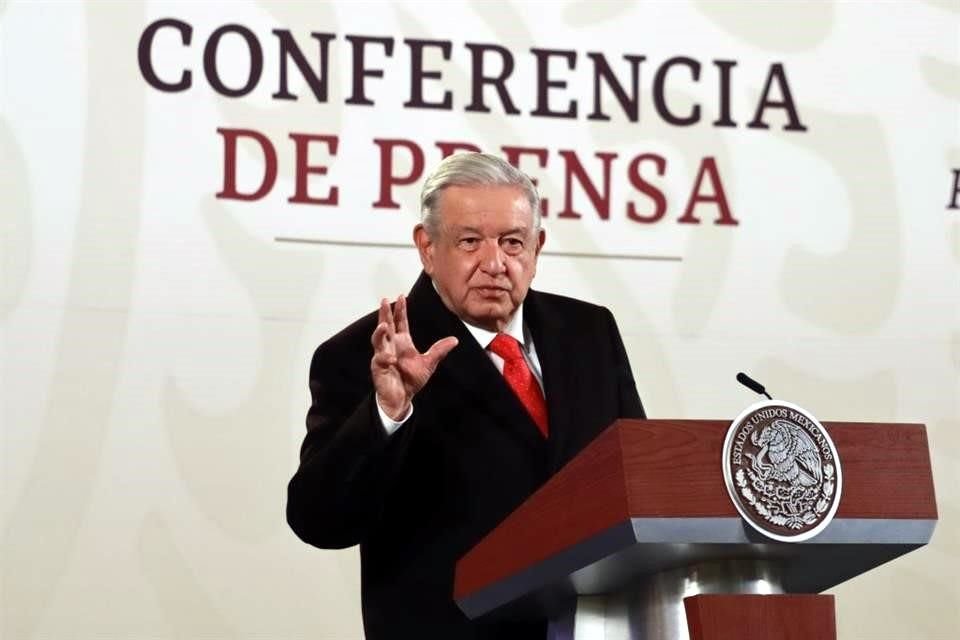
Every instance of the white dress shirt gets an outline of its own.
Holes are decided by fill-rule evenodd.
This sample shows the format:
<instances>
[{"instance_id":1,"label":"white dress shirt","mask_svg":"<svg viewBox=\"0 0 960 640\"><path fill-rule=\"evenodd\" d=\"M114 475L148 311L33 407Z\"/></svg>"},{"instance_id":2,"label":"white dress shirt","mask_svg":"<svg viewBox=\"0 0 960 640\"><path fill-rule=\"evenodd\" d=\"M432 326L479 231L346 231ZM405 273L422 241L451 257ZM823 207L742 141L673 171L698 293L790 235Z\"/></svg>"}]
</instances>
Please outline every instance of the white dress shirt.
<instances>
[{"instance_id":1,"label":"white dress shirt","mask_svg":"<svg viewBox=\"0 0 960 640\"><path fill-rule=\"evenodd\" d=\"M520 343L524 357L542 391L544 389L540 362L532 339L523 321L523 304L521 303L502 332L514 338ZM474 337L502 375L505 361L499 356L488 349L489 344L493 341L497 333L472 325L461 320L468 331ZM412 403L406 415L399 421L392 420L380 406L379 399L375 397L378 411L382 424L388 435L392 434L409 419L413 411Z\"/></svg>"}]
</instances>

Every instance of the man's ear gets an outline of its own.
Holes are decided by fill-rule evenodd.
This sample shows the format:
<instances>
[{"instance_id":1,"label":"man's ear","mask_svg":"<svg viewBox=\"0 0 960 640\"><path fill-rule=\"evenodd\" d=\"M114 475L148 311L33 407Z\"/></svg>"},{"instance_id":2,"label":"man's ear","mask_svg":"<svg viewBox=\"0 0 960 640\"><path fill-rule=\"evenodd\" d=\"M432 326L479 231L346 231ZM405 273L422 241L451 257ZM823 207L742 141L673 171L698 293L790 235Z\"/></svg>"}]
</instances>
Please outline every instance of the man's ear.
<instances>
[{"instance_id":1,"label":"man's ear","mask_svg":"<svg viewBox=\"0 0 960 640\"><path fill-rule=\"evenodd\" d=\"M534 256L532 268L531 278L535 276L537 272L537 260L544 245L546 236L545 232L542 228L537 231L536 241L536 245L534 249Z\"/></svg>"},{"instance_id":2,"label":"man's ear","mask_svg":"<svg viewBox=\"0 0 960 640\"><path fill-rule=\"evenodd\" d=\"M423 224L417 224L413 231L413 240L417 248L424 271L429 275L432 275L434 266L433 259L433 254L435 247L432 239Z\"/></svg>"}]
</instances>

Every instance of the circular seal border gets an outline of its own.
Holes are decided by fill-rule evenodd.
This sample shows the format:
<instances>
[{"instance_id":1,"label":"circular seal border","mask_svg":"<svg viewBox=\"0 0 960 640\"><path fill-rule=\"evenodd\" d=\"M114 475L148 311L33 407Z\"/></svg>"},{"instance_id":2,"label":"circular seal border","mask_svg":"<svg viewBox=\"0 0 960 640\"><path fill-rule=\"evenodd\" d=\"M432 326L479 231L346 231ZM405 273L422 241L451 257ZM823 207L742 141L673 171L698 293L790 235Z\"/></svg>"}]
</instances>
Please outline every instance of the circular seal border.
<instances>
[{"instance_id":1,"label":"circular seal border","mask_svg":"<svg viewBox=\"0 0 960 640\"><path fill-rule=\"evenodd\" d=\"M821 533L832 521L842 498L843 479L842 464L833 440L829 433L815 417L797 405L789 402L778 400L761 400L747 407L733 420L727 430L722 449L722 472L728 495L743 520L760 533L769 538L782 542L803 542ZM761 409L776 406L785 407L802 414L822 431L836 462L836 497L823 520L814 528L793 536L786 536L768 531L755 521L755 516L746 512L737 496L730 460L731 449L734 436L743 420L750 414Z\"/></svg>"}]
</instances>

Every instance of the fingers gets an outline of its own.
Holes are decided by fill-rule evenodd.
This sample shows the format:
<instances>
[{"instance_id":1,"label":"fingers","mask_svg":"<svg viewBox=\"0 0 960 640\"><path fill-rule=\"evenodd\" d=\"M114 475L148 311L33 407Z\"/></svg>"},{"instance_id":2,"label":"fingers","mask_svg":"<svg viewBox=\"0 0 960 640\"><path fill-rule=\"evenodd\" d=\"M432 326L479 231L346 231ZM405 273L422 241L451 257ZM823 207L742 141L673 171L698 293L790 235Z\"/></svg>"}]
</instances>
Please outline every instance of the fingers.
<instances>
[{"instance_id":1,"label":"fingers","mask_svg":"<svg viewBox=\"0 0 960 640\"><path fill-rule=\"evenodd\" d=\"M396 301L394 309L394 315L396 331L400 333L409 333L409 326L407 316L407 303L405 297L401 294Z\"/></svg>"},{"instance_id":2,"label":"fingers","mask_svg":"<svg viewBox=\"0 0 960 640\"><path fill-rule=\"evenodd\" d=\"M394 318L394 314L390 307L389 301L384 297L381 301L380 312L377 316L382 316L381 322L386 322L388 326L389 334L391 338L396 331L396 326Z\"/></svg>"},{"instance_id":3,"label":"fingers","mask_svg":"<svg viewBox=\"0 0 960 640\"><path fill-rule=\"evenodd\" d=\"M372 359L373 365L377 368L384 369L396 366L398 361L396 355L383 351L376 351Z\"/></svg>"},{"instance_id":4,"label":"fingers","mask_svg":"<svg viewBox=\"0 0 960 640\"><path fill-rule=\"evenodd\" d=\"M435 369L439 362L448 355L451 350L457 346L459 340L455 337L449 336L434 343L423 355L431 371Z\"/></svg>"},{"instance_id":5,"label":"fingers","mask_svg":"<svg viewBox=\"0 0 960 640\"><path fill-rule=\"evenodd\" d=\"M391 314L390 313L389 304L386 298L382 298L378 310L378 323L387 323L390 319Z\"/></svg>"},{"instance_id":6,"label":"fingers","mask_svg":"<svg viewBox=\"0 0 960 640\"><path fill-rule=\"evenodd\" d=\"M380 350L384 348L389 340L393 339L395 332L395 327L393 313L390 308L389 301L382 297L378 311L378 324L374 332L371 337L371 343L375 350Z\"/></svg>"},{"instance_id":7,"label":"fingers","mask_svg":"<svg viewBox=\"0 0 960 640\"><path fill-rule=\"evenodd\" d=\"M386 369L395 366L398 360L393 349L389 348L389 327L387 323L381 322L376 328L372 336L371 340L374 351L372 362L372 366L376 369Z\"/></svg>"},{"instance_id":8,"label":"fingers","mask_svg":"<svg viewBox=\"0 0 960 640\"><path fill-rule=\"evenodd\" d=\"M378 322L387 324L388 332L391 337L395 332L405 333L409 333L409 324L407 318L407 304L405 296L401 294L394 303L393 309L391 309L389 301L385 298L381 299L378 311Z\"/></svg>"},{"instance_id":9,"label":"fingers","mask_svg":"<svg viewBox=\"0 0 960 640\"><path fill-rule=\"evenodd\" d=\"M384 322L378 324L370 339L374 350L373 363L381 367L387 367L395 365L397 361L396 353L391 344L392 337L389 325Z\"/></svg>"},{"instance_id":10,"label":"fingers","mask_svg":"<svg viewBox=\"0 0 960 640\"><path fill-rule=\"evenodd\" d=\"M388 326L386 322L380 322L375 329L371 337L371 343L375 351L381 350L385 345L389 330Z\"/></svg>"}]
</instances>

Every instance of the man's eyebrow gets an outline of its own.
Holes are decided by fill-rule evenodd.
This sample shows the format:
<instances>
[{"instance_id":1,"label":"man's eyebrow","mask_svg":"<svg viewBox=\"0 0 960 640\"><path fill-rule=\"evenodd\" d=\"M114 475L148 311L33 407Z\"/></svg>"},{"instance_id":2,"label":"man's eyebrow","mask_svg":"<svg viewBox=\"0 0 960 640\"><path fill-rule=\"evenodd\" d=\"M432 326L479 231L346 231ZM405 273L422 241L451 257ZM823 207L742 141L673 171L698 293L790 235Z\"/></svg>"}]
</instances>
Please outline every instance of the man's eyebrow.
<instances>
[{"instance_id":1,"label":"man's eyebrow","mask_svg":"<svg viewBox=\"0 0 960 640\"><path fill-rule=\"evenodd\" d=\"M448 231L457 234L470 233L483 236L484 232L480 229L475 227L469 226L452 225L448 227ZM499 237L515 234L525 235L531 230L525 226L518 226L509 229L498 234Z\"/></svg>"}]
</instances>

